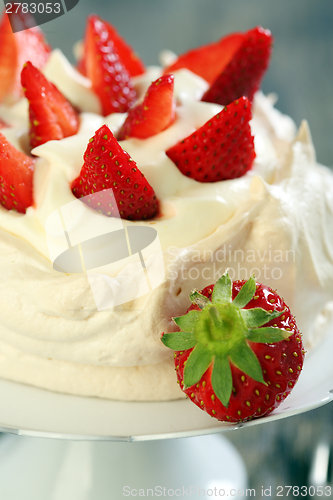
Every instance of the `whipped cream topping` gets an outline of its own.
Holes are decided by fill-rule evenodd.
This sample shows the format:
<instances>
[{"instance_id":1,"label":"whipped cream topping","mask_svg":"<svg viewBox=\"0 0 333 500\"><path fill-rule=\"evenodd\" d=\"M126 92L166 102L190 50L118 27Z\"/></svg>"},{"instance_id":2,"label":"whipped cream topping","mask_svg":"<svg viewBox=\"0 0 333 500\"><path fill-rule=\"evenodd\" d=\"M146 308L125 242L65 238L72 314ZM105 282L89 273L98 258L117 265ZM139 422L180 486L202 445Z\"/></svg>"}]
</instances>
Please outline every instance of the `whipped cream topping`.
<instances>
[{"instance_id":1,"label":"whipped cream topping","mask_svg":"<svg viewBox=\"0 0 333 500\"><path fill-rule=\"evenodd\" d=\"M188 295L193 287L200 288L216 281L227 267L233 279L247 279L254 272L258 280L278 290L294 313L308 349L319 341L330 319L333 296L333 174L327 169L317 164L308 126L305 121L297 134L293 120L274 109L274 96L265 97L260 91L255 96L251 126L255 139L256 158L252 169L241 178L206 184L184 177L165 153L167 149L193 132L221 110L221 106L197 101L207 88L207 82L185 69L175 72L176 120L167 130L146 140L130 139L119 143L131 156L153 187L160 201L161 215L152 221L134 223L126 220L126 225L146 225L156 228L164 256L166 275L164 282L147 295L129 303L98 312L86 274L62 274L53 269L47 244L45 222L51 213L75 199L69 185L79 174L88 140L104 122L116 135L125 118L124 113L101 117L99 101L91 90L89 81L75 70L59 50L52 52L44 73L81 110L79 134L59 141L50 141L31 151L37 158L34 179L34 205L23 215L0 208L0 269L2 314L0 321L0 344L6 345L7 361L0 370L0 376L21 380L19 373L11 368L13 359L25 366L25 381L52 389L68 392L126 399L166 399L179 396L172 368L170 351L159 342L161 333L176 328L170 318L184 313L189 305ZM11 107L1 106L0 117L11 126L1 132L20 150L28 151L28 115L26 99ZM161 68L153 67L134 81L141 100L150 83L161 75ZM105 270L121 282L129 274L125 264L120 263ZM168 374L162 392L151 385L153 371ZM61 384L57 378L55 365L69 376ZM105 371L111 370L105 391Z\"/></svg>"}]
</instances>

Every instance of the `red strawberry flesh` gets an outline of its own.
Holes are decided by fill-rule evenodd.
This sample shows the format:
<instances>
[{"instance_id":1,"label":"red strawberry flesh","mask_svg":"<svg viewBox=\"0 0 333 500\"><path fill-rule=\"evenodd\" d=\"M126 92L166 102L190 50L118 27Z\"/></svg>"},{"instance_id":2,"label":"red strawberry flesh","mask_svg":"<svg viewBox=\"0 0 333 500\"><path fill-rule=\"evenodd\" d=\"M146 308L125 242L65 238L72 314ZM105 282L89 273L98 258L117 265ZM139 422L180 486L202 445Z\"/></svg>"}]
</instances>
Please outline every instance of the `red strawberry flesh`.
<instances>
[{"instance_id":1,"label":"red strawberry flesh","mask_svg":"<svg viewBox=\"0 0 333 500\"><path fill-rule=\"evenodd\" d=\"M192 50L178 57L176 61L165 69L163 73L171 73L183 68L185 68L200 76L205 79L208 83L212 83L218 76L231 59L234 53L237 51L244 39L244 33L233 33L221 39L220 41L208 44Z\"/></svg>"},{"instance_id":2,"label":"red strawberry flesh","mask_svg":"<svg viewBox=\"0 0 333 500\"><path fill-rule=\"evenodd\" d=\"M29 102L30 130L30 143L33 148L51 140L59 140L77 133L79 126L79 122L77 113L68 101L58 89L50 82L45 77L38 69L33 66L31 62L27 62L22 70L21 77L22 85L24 89L25 95Z\"/></svg>"},{"instance_id":3,"label":"red strawberry flesh","mask_svg":"<svg viewBox=\"0 0 333 500\"><path fill-rule=\"evenodd\" d=\"M163 76L152 83L147 91L143 102L130 110L126 119L119 133L118 140L123 140L131 137L135 137L141 139L145 139L161 132L167 128L174 120L175 114L175 106L173 94L174 86L174 76L169 74Z\"/></svg>"},{"instance_id":4,"label":"red strawberry flesh","mask_svg":"<svg viewBox=\"0 0 333 500\"><path fill-rule=\"evenodd\" d=\"M37 27L13 33L8 16L4 12L0 26L0 101L7 97L18 100L23 94L20 77L22 66L29 60L39 69L43 68L49 56L51 50L47 43L41 30Z\"/></svg>"},{"instance_id":5,"label":"red strawberry flesh","mask_svg":"<svg viewBox=\"0 0 333 500\"><path fill-rule=\"evenodd\" d=\"M17 62L18 49L15 40L9 21L8 17L5 13L1 19L0 30L0 102L10 91L14 85Z\"/></svg>"},{"instance_id":6,"label":"red strawberry flesh","mask_svg":"<svg viewBox=\"0 0 333 500\"><path fill-rule=\"evenodd\" d=\"M14 209L21 213L25 213L27 208L33 204L33 174L35 161L30 157L19 151L6 139L4 135L0 133L0 197L2 205L8 210Z\"/></svg>"}]
</instances>

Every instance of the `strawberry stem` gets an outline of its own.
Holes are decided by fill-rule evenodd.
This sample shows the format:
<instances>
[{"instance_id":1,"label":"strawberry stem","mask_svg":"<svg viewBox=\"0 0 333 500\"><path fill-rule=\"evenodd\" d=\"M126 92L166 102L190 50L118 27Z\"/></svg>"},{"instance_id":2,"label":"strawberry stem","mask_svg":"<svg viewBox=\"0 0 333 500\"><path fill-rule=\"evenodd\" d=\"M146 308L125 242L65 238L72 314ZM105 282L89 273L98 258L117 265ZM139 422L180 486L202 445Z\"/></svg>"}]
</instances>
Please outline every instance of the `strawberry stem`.
<instances>
[{"instance_id":1,"label":"strawberry stem","mask_svg":"<svg viewBox=\"0 0 333 500\"><path fill-rule=\"evenodd\" d=\"M216 328L220 328L221 326L221 324L217 309L213 306L209 311L211 317L213 321L214 325Z\"/></svg>"}]
</instances>

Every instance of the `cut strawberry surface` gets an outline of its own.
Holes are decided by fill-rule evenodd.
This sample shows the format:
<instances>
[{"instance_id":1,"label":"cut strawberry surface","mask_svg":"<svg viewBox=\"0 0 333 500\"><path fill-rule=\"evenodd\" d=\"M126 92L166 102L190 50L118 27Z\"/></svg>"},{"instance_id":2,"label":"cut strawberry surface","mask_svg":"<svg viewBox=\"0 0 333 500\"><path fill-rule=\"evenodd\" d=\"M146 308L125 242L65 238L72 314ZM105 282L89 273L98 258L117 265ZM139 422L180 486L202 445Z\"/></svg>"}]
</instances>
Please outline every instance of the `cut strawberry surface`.
<instances>
[{"instance_id":1,"label":"cut strawberry surface","mask_svg":"<svg viewBox=\"0 0 333 500\"><path fill-rule=\"evenodd\" d=\"M169 74L163 76L152 83L147 91L143 102L130 110L126 119L119 133L119 141L131 137L136 137L141 139L145 139L161 132L167 128L174 120L175 114L175 104L173 95L174 85L174 76Z\"/></svg>"},{"instance_id":2,"label":"cut strawberry surface","mask_svg":"<svg viewBox=\"0 0 333 500\"><path fill-rule=\"evenodd\" d=\"M17 65L18 49L7 14L3 14L0 26L0 101L13 89L14 85Z\"/></svg>"},{"instance_id":3,"label":"cut strawberry surface","mask_svg":"<svg viewBox=\"0 0 333 500\"><path fill-rule=\"evenodd\" d=\"M30 130L30 142L32 147L38 146L50 140L59 140L77 133L79 126L78 115L72 106L59 90L50 82L45 77L31 62L27 62L22 70L21 77L22 85L24 89L25 95L29 102Z\"/></svg>"},{"instance_id":4,"label":"cut strawberry surface","mask_svg":"<svg viewBox=\"0 0 333 500\"><path fill-rule=\"evenodd\" d=\"M271 56L273 39L270 31L257 27L247 32L243 42L233 56L228 64L203 96L202 101L222 104L227 105L242 96L246 96L249 100L253 100L254 93L260 88L261 82L267 70Z\"/></svg>"},{"instance_id":5,"label":"cut strawberry surface","mask_svg":"<svg viewBox=\"0 0 333 500\"><path fill-rule=\"evenodd\" d=\"M0 133L0 196L2 205L8 210L13 209L21 213L25 213L27 208L33 204L33 174L35 161L30 157L19 151L12 145L8 142L4 135Z\"/></svg>"},{"instance_id":6,"label":"cut strawberry surface","mask_svg":"<svg viewBox=\"0 0 333 500\"><path fill-rule=\"evenodd\" d=\"M240 177L246 173L251 167L255 158L254 141L249 123L251 116L251 103L244 97L230 104L195 132L166 151L167 156L172 160L183 174L200 182L213 182Z\"/></svg>"},{"instance_id":7,"label":"cut strawberry surface","mask_svg":"<svg viewBox=\"0 0 333 500\"><path fill-rule=\"evenodd\" d=\"M100 196L97 203L95 195L92 199L87 198L90 207L112 217L117 217L119 212L121 218L131 220L144 220L153 218L158 212L158 202L153 189L128 153L122 149L107 125L103 125L90 140L84 155L84 164L79 175L73 182L71 187L74 195L79 198L100 192Z\"/></svg>"},{"instance_id":8,"label":"cut strawberry surface","mask_svg":"<svg viewBox=\"0 0 333 500\"><path fill-rule=\"evenodd\" d=\"M92 88L99 98L102 106L102 113L104 116L116 112L120 113L127 112L134 102L136 98L136 93L134 89L130 74L123 63L118 53L114 42L110 36L108 25L97 16L89 16L87 25L84 48L85 58L84 63L81 64L81 70L84 69L86 76L92 81Z\"/></svg>"},{"instance_id":9,"label":"cut strawberry surface","mask_svg":"<svg viewBox=\"0 0 333 500\"><path fill-rule=\"evenodd\" d=\"M162 335L162 343L175 351L175 366L180 387L197 406L221 421L237 422L259 417L269 414L288 396L297 381L303 366L304 354L301 335L289 308L275 291L251 278L247 281L238 281L232 282L227 272L213 285L207 287L200 292L194 290L189 297L193 303L185 316L173 318L180 331Z\"/></svg>"},{"instance_id":10,"label":"cut strawberry surface","mask_svg":"<svg viewBox=\"0 0 333 500\"><path fill-rule=\"evenodd\" d=\"M208 44L192 50L178 57L176 61L165 69L163 73L171 73L183 68L185 68L200 76L205 79L208 83L212 83L219 75L229 62L244 40L245 34L241 33L233 33L221 39L220 41Z\"/></svg>"},{"instance_id":11,"label":"cut strawberry surface","mask_svg":"<svg viewBox=\"0 0 333 500\"><path fill-rule=\"evenodd\" d=\"M21 71L23 64L29 60L39 69L43 68L49 56L51 50L47 43L41 30L37 27L25 30L14 34L11 27L8 16L4 12L0 26L0 102L6 97L16 100L23 96L20 77Z\"/></svg>"}]
</instances>

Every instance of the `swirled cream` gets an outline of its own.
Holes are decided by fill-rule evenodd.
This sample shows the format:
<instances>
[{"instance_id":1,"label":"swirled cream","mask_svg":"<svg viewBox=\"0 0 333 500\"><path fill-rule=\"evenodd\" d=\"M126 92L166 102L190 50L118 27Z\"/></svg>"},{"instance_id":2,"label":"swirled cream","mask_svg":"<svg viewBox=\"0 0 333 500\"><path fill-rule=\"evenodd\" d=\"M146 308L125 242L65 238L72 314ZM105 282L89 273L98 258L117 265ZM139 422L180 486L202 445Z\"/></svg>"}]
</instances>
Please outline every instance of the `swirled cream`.
<instances>
[{"instance_id":1,"label":"swirled cream","mask_svg":"<svg viewBox=\"0 0 333 500\"><path fill-rule=\"evenodd\" d=\"M75 199L69 185L79 174L88 140L103 123L107 123L116 135L125 118L124 113L102 117L98 100L91 90L89 80L78 74L59 51L53 51L44 73L81 110L80 127L77 135L58 141L50 141L32 150L37 159L34 180L34 205L23 215L0 208L0 377L68 393L126 400L165 400L182 397L174 374L172 354L160 341L161 333L175 329L171 318L184 313L189 305L188 292L215 282L227 267L233 279L244 279L255 273L257 280L278 290L294 313L308 350L321 340L330 321L333 301L333 175L328 169L317 164L308 126L304 121L297 133L293 121L274 108L274 99L258 92L255 97L251 125L255 140L256 158L252 169L241 178L207 184L183 176L165 153L167 149L202 125L220 110L222 106L198 101L209 84L185 69L175 73L176 120L167 130L146 140L132 139L121 142L121 146L130 154L153 187L160 201L161 215L151 222L126 222L127 226L147 226L156 229L163 253L165 278L161 284L136 300L98 311L87 274L64 274L53 269L46 238L45 222L52 213ZM0 107L0 117L11 126L1 131L18 148L25 151L28 139L28 112L26 99L12 106ZM120 260L105 271L119 283L126 283L130 274L129 266ZM153 66L144 75L135 79L138 92L142 96L150 83L160 75L161 69ZM89 214L97 219L100 214Z\"/></svg>"}]
</instances>

